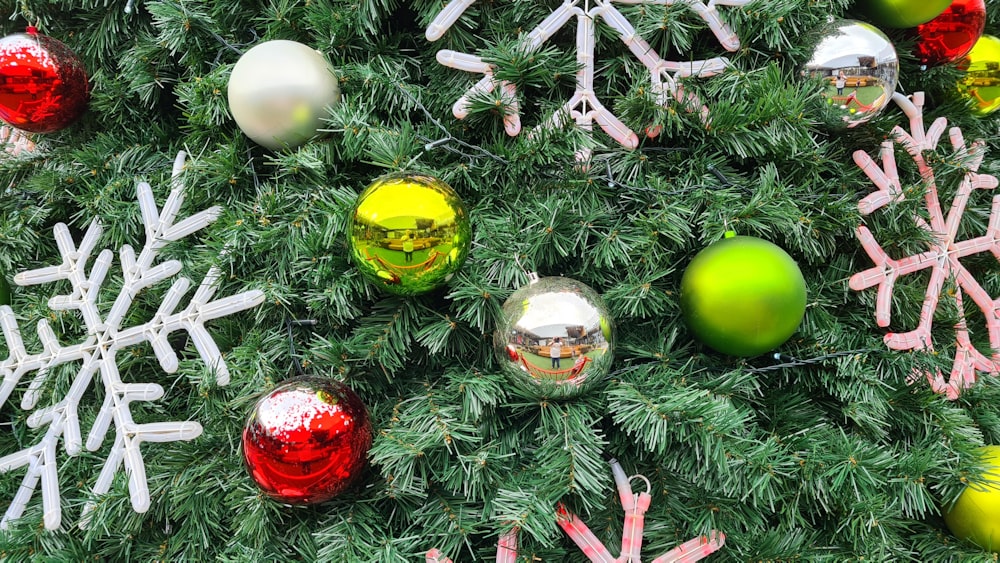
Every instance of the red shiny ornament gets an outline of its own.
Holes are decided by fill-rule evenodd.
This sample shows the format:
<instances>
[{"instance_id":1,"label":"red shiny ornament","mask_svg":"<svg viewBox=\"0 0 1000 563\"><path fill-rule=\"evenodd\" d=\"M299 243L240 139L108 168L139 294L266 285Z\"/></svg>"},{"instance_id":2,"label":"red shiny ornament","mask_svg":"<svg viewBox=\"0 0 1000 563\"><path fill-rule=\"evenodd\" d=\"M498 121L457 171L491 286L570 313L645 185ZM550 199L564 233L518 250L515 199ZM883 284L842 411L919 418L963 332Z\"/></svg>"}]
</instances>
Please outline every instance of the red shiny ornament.
<instances>
[{"instance_id":1,"label":"red shiny ornament","mask_svg":"<svg viewBox=\"0 0 1000 563\"><path fill-rule=\"evenodd\" d=\"M933 19L914 28L918 38L913 52L924 65L940 65L956 61L968 54L983 33L986 21L986 11L985 0L953 0L949 7Z\"/></svg>"},{"instance_id":2,"label":"red shiny ornament","mask_svg":"<svg viewBox=\"0 0 1000 563\"><path fill-rule=\"evenodd\" d=\"M245 426L242 440L245 463L252 478L265 493L279 501L292 504L316 504L329 500L349 487L364 469L372 438L372 430L366 407L352 390L339 382L316 377L298 377L281 384L257 402Z\"/></svg>"},{"instance_id":3,"label":"red shiny ornament","mask_svg":"<svg viewBox=\"0 0 1000 563\"><path fill-rule=\"evenodd\" d=\"M64 128L76 119L85 111L89 96L89 89L86 71L79 57L60 41L40 34L29 28L27 33L13 34L0 39L0 119L18 129L36 133L46 133Z\"/></svg>"}]
</instances>

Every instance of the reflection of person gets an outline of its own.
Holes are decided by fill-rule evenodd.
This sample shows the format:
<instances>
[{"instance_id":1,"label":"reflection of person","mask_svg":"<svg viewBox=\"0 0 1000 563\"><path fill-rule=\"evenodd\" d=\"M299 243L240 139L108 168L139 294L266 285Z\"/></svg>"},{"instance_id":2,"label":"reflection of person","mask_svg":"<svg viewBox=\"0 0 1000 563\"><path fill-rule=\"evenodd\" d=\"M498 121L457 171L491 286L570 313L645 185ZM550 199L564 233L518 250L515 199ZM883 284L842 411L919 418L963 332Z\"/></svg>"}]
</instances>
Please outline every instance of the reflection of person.
<instances>
[{"instance_id":1,"label":"reflection of person","mask_svg":"<svg viewBox=\"0 0 1000 563\"><path fill-rule=\"evenodd\" d=\"M562 346L560 338L556 337L550 345L551 368L556 369L560 368L561 350L561 346Z\"/></svg>"},{"instance_id":2,"label":"reflection of person","mask_svg":"<svg viewBox=\"0 0 1000 563\"><path fill-rule=\"evenodd\" d=\"M404 258L406 263L412 262L413 257L414 245L413 241L408 233L403 236L402 243L402 249L404 253Z\"/></svg>"},{"instance_id":3,"label":"reflection of person","mask_svg":"<svg viewBox=\"0 0 1000 563\"><path fill-rule=\"evenodd\" d=\"M843 95L843 92L846 85L846 77L843 71L840 71L836 79L835 84L837 91L837 96Z\"/></svg>"}]
</instances>

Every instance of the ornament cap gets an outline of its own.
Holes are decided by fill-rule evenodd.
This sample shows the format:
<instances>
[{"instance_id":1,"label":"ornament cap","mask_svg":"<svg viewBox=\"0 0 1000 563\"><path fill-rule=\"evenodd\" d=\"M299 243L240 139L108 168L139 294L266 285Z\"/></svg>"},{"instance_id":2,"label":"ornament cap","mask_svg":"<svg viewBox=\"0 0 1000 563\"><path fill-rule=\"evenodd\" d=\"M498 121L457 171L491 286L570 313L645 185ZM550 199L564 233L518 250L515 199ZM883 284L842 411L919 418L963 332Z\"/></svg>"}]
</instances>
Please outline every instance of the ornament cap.
<instances>
[{"instance_id":1,"label":"ornament cap","mask_svg":"<svg viewBox=\"0 0 1000 563\"><path fill-rule=\"evenodd\" d=\"M33 36L38 34L38 30L36 26L32 25L28 25L25 30L26 34L31 35Z\"/></svg>"},{"instance_id":2,"label":"ornament cap","mask_svg":"<svg viewBox=\"0 0 1000 563\"><path fill-rule=\"evenodd\" d=\"M528 284L526 285L531 285L537 283L540 279L538 274L537 273L532 271L533 272L527 272L528 280Z\"/></svg>"},{"instance_id":3,"label":"ornament cap","mask_svg":"<svg viewBox=\"0 0 1000 563\"><path fill-rule=\"evenodd\" d=\"M734 230L728 229L730 230L726 230L724 234L724 238L732 238L738 235L737 234Z\"/></svg>"}]
</instances>

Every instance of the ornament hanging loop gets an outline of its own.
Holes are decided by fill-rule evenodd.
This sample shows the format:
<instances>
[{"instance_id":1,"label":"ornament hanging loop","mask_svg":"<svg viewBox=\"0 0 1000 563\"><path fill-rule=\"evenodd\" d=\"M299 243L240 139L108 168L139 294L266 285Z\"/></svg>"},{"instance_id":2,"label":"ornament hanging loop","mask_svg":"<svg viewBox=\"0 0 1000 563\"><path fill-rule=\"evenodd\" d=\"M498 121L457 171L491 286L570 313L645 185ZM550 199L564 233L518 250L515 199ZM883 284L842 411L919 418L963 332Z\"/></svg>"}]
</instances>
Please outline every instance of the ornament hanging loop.
<instances>
[{"instance_id":1,"label":"ornament hanging loop","mask_svg":"<svg viewBox=\"0 0 1000 563\"><path fill-rule=\"evenodd\" d=\"M527 278L527 283L521 286L535 284L539 279L539 275L533 270L526 267L521 261L521 254L518 252L514 252L514 261L518 268L524 273Z\"/></svg>"}]
</instances>

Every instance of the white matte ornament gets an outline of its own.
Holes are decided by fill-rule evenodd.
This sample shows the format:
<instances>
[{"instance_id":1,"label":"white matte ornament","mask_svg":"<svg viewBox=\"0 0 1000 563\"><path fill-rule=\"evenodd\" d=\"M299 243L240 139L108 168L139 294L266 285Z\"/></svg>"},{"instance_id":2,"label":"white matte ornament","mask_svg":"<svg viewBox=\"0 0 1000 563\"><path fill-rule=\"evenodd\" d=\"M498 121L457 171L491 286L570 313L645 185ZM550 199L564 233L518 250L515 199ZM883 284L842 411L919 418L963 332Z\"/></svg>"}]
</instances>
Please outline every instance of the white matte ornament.
<instances>
[{"instance_id":1,"label":"white matte ornament","mask_svg":"<svg viewBox=\"0 0 1000 563\"><path fill-rule=\"evenodd\" d=\"M336 106L342 97L334 69L320 52L300 43L286 40L272 40L255 46L242 55L233 68L228 84L228 99L231 112L241 130L254 141L268 149L293 148L304 143L316 135L329 108Z\"/></svg>"},{"instance_id":2,"label":"white matte ornament","mask_svg":"<svg viewBox=\"0 0 1000 563\"><path fill-rule=\"evenodd\" d=\"M58 282L60 287L69 286L69 294L52 296L47 305L54 311L78 311L88 332L80 343L63 346L46 317L39 320L36 328L41 350L30 352L21 336L16 313L7 305L0 306L0 326L9 355L0 361L0 406L4 405L18 387L22 389L20 408L33 411L24 421L29 428L45 428L35 443L27 443L23 449L0 458L0 474L25 467L24 478L0 523L0 529L6 529L11 521L19 518L41 482L44 526L52 531L62 525L57 455L60 437L69 456L78 456L83 448L97 452L113 426L115 439L92 491L97 496L109 492L116 473L124 465L132 505L135 512L145 512L150 506L150 497L141 447L142 443L191 440L201 435L202 425L192 420L136 423L130 405L159 400L166 392L160 384L122 381L116 357L127 348L148 343L164 372L176 373L180 361L168 338L173 332L185 331L204 363L213 371L218 385L227 385L230 373L219 349L204 323L260 305L265 297L259 289L214 299L222 272L213 265L182 309L178 309L193 283L185 277L175 279L150 320L136 326L125 326L131 307L143 290L175 276L184 267L177 259L156 263L159 252L170 243L186 237L216 221L222 209L213 207L177 221L184 198L181 177L186 154L180 152L174 162L171 191L162 208L158 210L150 184L141 181L136 188L147 241L138 254L127 244L119 252L122 275L119 292L107 312L100 309L108 302L98 296L114 261L114 251L105 248L94 256L103 228L95 218L77 246L67 225L55 224L54 233L62 263L19 273L13 279L19 287ZM95 379L102 388L103 403L86 437L82 436L78 408ZM64 397L46 405L54 392L45 385L53 368L69 364L77 370ZM84 505L81 527L86 524L94 503ZM37 373L26 386L20 380L29 372Z\"/></svg>"}]
</instances>

